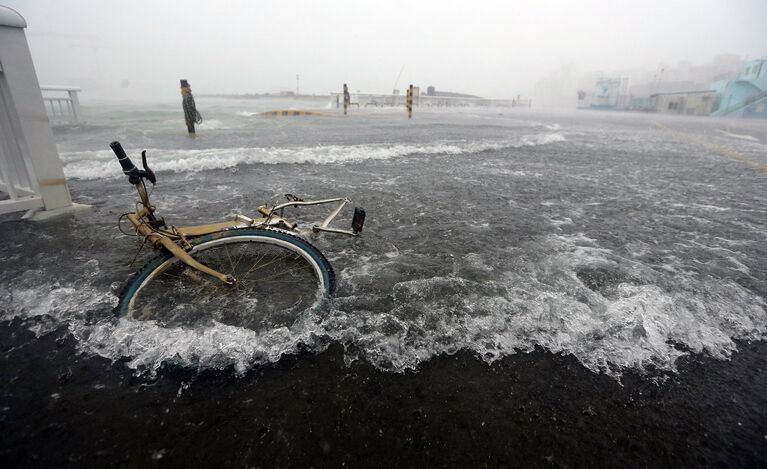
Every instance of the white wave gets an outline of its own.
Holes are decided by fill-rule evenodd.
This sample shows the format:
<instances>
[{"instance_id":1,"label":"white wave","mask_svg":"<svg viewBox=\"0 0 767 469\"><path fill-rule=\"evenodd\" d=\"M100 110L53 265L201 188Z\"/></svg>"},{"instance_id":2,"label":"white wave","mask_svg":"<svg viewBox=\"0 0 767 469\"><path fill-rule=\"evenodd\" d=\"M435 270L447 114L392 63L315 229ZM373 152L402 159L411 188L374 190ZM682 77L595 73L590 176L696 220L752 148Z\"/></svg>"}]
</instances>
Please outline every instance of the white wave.
<instances>
[{"instance_id":1,"label":"white wave","mask_svg":"<svg viewBox=\"0 0 767 469\"><path fill-rule=\"evenodd\" d=\"M728 211L731 209L727 207L723 207L707 204L702 204L694 203L693 206L704 210L717 212Z\"/></svg>"},{"instance_id":2,"label":"white wave","mask_svg":"<svg viewBox=\"0 0 767 469\"><path fill-rule=\"evenodd\" d=\"M559 227L565 225L573 225L574 223L572 219L568 217L563 217L562 219L558 219L550 217L544 215L544 219L545 217L549 222L551 224L556 227Z\"/></svg>"},{"instance_id":3,"label":"white wave","mask_svg":"<svg viewBox=\"0 0 767 469\"><path fill-rule=\"evenodd\" d=\"M313 344L313 321L309 320L290 327L283 327L259 332L215 322L208 326L193 328L168 328L160 326L153 321L144 321L122 318L114 322L102 322L92 326L82 326L73 328L83 350L113 359L130 357L129 366L154 373L162 364L174 364L201 369L221 369L232 365L240 375L256 364L276 362L285 354L294 353L301 343Z\"/></svg>"},{"instance_id":4,"label":"white wave","mask_svg":"<svg viewBox=\"0 0 767 469\"><path fill-rule=\"evenodd\" d=\"M718 132L728 137L734 138L736 139L749 141L754 142L759 142L761 141L757 138L750 135L744 134L738 134L729 132L722 130L718 130Z\"/></svg>"},{"instance_id":5,"label":"white wave","mask_svg":"<svg viewBox=\"0 0 767 469\"><path fill-rule=\"evenodd\" d=\"M394 158L418 154L443 154L454 155L512 148L542 145L566 141L564 136L555 133L524 136L516 139L469 142L438 142L422 145L375 145L369 144L344 146L340 145L331 145L311 147L277 148L218 148L199 150L176 150L148 149L147 154L154 171L192 172L234 167L243 164L278 164L282 163L295 164L328 164ZM122 174L111 150L72 152L62 152L60 156L64 165L65 175L70 178L91 179L122 176ZM130 155L140 155L140 150L130 149L125 151Z\"/></svg>"},{"instance_id":6,"label":"white wave","mask_svg":"<svg viewBox=\"0 0 767 469\"><path fill-rule=\"evenodd\" d=\"M424 348L429 351L428 356L461 348L474 350L488 361L496 360L517 350L530 350L537 345L556 353L573 354L588 368L618 376L626 368L643 369L650 365L662 370L674 370L677 359L689 350L721 358L729 356L736 348L733 339L763 339L767 334L767 314L763 300L734 283L709 280L702 281L675 275L679 289L669 292L656 285L642 283L658 276L648 268L620 258L609 251L594 245L594 241L584 237L550 236L545 245L554 252L542 260L530 276L509 272L508 283L497 283L500 295L467 294L464 299L465 313L455 317L455 306L432 301L428 306L438 318L439 327L430 329L420 343L401 347L409 355L393 357L397 362L416 366L424 356ZM480 288L478 283L444 277L436 277L428 280L401 285L408 289L408 309L421 298L438 298L445 284L459 295ZM635 278L619 282L602 291L593 291L575 274L584 268L611 270L623 268L640 272Z\"/></svg>"},{"instance_id":7,"label":"white wave","mask_svg":"<svg viewBox=\"0 0 767 469\"><path fill-rule=\"evenodd\" d=\"M230 127L220 120L214 119L205 119L201 124L197 124L199 128L211 130L216 130L229 128Z\"/></svg>"},{"instance_id":8,"label":"white wave","mask_svg":"<svg viewBox=\"0 0 767 469\"><path fill-rule=\"evenodd\" d=\"M234 367L241 374L255 365L273 362L304 347L319 353L333 342L345 345L348 360L365 359L382 369L398 372L413 368L436 355L470 349L489 362L540 346L554 353L572 354L589 369L619 377L625 368L675 370L677 358L693 351L724 359L736 350L735 339L758 340L767 338L767 313L764 300L733 282L688 275L681 264L663 274L635 260L636 246L629 246L630 258L623 258L600 246L595 239L581 235L549 235L520 248L520 252L541 254L516 268L502 268L491 257L474 252L457 261L451 274L396 281L389 289L377 287L382 278L392 278L399 262L408 262L413 253L403 256L388 249L359 259L356 266L343 269L340 278L348 295L335 298L324 313L305 312L291 326L255 331L215 322L205 326L166 328L154 322L112 317L110 312L117 300L111 292L92 285L102 275L95 260L77 267L83 276L73 284L59 285L42 270L30 270L18 278L0 285L1 319L26 318L31 329L42 334L64 324L77 339L81 350L115 360L128 358L130 367L151 373L168 363L201 369ZM480 281L459 277L464 268L490 279ZM367 306L382 300L393 307L387 311L371 311ZM599 284L599 279L609 278L611 283Z\"/></svg>"}]
</instances>

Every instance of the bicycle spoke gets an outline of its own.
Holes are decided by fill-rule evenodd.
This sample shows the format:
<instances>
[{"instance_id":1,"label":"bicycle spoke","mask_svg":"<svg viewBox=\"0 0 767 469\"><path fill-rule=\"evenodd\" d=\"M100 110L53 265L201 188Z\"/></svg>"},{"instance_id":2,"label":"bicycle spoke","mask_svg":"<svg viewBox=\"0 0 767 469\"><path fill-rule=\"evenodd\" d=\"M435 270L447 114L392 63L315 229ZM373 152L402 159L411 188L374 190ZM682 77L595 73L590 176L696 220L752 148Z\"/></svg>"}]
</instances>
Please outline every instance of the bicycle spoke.
<instances>
[{"instance_id":1,"label":"bicycle spoke","mask_svg":"<svg viewBox=\"0 0 767 469\"><path fill-rule=\"evenodd\" d=\"M236 263L235 263L233 271L236 272L236 270L240 262L247 252L246 253L247 250L243 247L245 246L240 246L242 252L240 255L237 259Z\"/></svg>"},{"instance_id":2,"label":"bicycle spoke","mask_svg":"<svg viewBox=\"0 0 767 469\"><path fill-rule=\"evenodd\" d=\"M215 270L234 276L237 280L234 285L226 285L178 260L173 260L140 289L135 298L135 307L131 307L131 315L138 319L156 320L165 327L188 326L207 323L212 320L253 329L292 324L298 311L311 306L322 284L304 247L296 243L293 247L275 243L268 239L255 241L244 237L240 239L211 240L201 244L190 254L199 262Z\"/></svg>"},{"instance_id":3,"label":"bicycle spoke","mask_svg":"<svg viewBox=\"0 0 767 469\"><path fill-rule=\"evenodd\" d=\"M234 266L229 250L229 243L224 243L224 247L228 258L229 260L230 266L232 270L230 272L234 273Z\"/></svg>"},{"instance_id":4,"label":"bicycle spoke","mask_svg":"<svg viewBox=\"0 0 767 469\"><path fill-rule=\"evenodd\" d=\"M261 264L260 267L258 263L254 263L251 267L243 276L243 277L247 277L249 274L255 270L258 270L272 264L276 261L274 260L265 264ZM261 259L263 259L264 256L263 255Z\"/></svg>"},{"instance_id":5,"label":"bicycle spoke","mask_svg":"<svg viewBox=\"0 0 767 469\"><path fill-rule=\"evenodd\" d=\"M260 266L259 266L254 270L260 270L263 268L273 264L279 260L279 257L275 257L274 259L267 263ZM252 268L257 266L254 265L246 274L248 274L255 269Z\"/></svg>"},{"instance_id":6,"label":"bicycle spoke","mask_svg":"<svg viewBox=\"0 0 767 469\"><path fill-rule=\"evenodd\" d=\"M265 251L254 263L253 265L243 276L247 276L253 269L253 267L255 267L257 265L266 257L267 253Z\"/></svg>"},{"instance_id":7,"label":"bicycle spoke","mask_svg":"<svg viewBox=\"0 0 767 469\"><path fill-rule=\"evenodd\" d=\"M267 277L263 279L259 278L254 280L260 282L267 281L296 271L304 270L305 268L304 266L300 266L295 268L279 272L269 277Z\"/></svg>"}]
</instances>

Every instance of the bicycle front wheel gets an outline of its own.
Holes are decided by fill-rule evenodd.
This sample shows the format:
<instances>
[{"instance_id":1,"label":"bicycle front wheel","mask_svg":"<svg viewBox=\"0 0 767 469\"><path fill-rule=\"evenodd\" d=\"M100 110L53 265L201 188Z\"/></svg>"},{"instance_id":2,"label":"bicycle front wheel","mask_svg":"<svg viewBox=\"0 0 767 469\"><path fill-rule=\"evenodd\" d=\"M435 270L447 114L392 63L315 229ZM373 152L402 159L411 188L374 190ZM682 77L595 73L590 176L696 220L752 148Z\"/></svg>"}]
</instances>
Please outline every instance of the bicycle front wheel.
<instances>
[{"instance_id":1,"label":"bicycle front wheel","mask_svg":"<svg viewBox=\"0 0 767 469\"><path fill-rule=\"evenodd\" d=\"M189 254L202 263L220 272L231 275L237 280L235 285L226 285L214 278L188 266L170 253L162 254L148 263L132 278L120 296L117 313L138 319L155 320L166 326L190 326L214 321L255 329L289 326L300 313L314 306L326 296L333 292L335 281L333 269L322 253L307 241L286 231L271 229L244 228L214 233L195 240Z\"/></svg>"}]
</instances>

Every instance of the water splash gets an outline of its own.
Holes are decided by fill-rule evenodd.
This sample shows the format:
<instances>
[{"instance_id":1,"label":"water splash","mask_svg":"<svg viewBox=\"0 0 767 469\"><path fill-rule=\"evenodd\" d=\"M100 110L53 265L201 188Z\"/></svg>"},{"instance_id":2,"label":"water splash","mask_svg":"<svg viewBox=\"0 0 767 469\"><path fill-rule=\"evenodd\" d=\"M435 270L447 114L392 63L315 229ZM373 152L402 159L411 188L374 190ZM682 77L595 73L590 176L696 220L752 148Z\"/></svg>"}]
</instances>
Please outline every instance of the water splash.
<instances>
[{"instance_id":1,"label":"water splash","mask_svg":"<svg viewBox=\"0 0 767 469\"><path fill-rule=\"evenodd\" d=\"M598 246L594 240L582 235L548 235L521 250L545 254L521 258L517 268L504 270L480 252L455 261L451 274L395 281L389 289L377 290L370 285L387 277L386 272L410 260L388 250L365 258L359 265L342 270L342 294L323 310L305 311L292 325L259 331L213 322L204 326L167 328L155 322L111 317L111 309L116 301L114 294L92 284L101 271L96 260L83 265L84 277L73 285L58 285L41 270L30 270L16 280L0 287L3 320L19 318L29 321L30 328L41 334L64 324L77 340L82 351L115 360L129 358L128 367L154 374L164 363L200 369L234 368L238 374L304 348L318 352L335 342L347 348L347 362L363 358L381 369L396 372L413 369L438 354L470 349L489 362L539 346L555 353L573 354L586 368L618 377L626 369L674 371L679 357L694 352L726 359L736 348L734 339L759 340L767 336L767 314L763 300L736 284L683 275L680 265L673 274L662 274L648 266ZM372 311L366 304L391 304L387 311ZM479 274L491 280L471 280Z\"/></svg>"},{"instance_id":2,"label":"water splash","mask_svg":"<svg viewBox=\"0 0 767 469\"><path fill-rule=\"evenodd\" d=\"M439 154L456 155L508 148L516 148L543 145L566 141L565 137L557 133L524 136L506 140L440 142L421 144L377 145L373 144L351 145L331 145L312 147L280 148L215 148L200 150L174 150L152 149L148 150L154 171L195 172L233 167L244 164L328 164L388 159L418 154L434 155ZM108 150L73 152L61 152L65 175L70 178L91 179L122 176L118 166L114 162L114 154ZM128 154L139 154L139 150L128 150Z\"/></svg>"}]
</instances>

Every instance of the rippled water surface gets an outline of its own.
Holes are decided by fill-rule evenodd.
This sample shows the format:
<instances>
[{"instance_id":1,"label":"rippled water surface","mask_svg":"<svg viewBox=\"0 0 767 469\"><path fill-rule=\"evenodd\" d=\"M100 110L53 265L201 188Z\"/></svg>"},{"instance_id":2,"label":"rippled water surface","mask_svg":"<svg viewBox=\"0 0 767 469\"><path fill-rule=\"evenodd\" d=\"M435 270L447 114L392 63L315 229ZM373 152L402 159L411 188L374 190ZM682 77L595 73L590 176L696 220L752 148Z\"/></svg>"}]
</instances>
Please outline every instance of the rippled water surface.
<instances>
[{"instance_id":1,"label":"rippled water surface","mask_svg":"<svg viewBox=\"0 0 767 469\"><path fill-rule=\"evenodd\" d=\"M202 369L234 366L239 373L302 349L320 351L337 342L345 346L346 361L365 360L384 370L414 369L437 354L467 349L489 361L538 347L575 356L588 369L617 376L627 369L672 371L680 356L696 351L726 360L736 349L734 339L763 340L767 331L764 296L767 291L766 205L767 126L757 122L587 112L558 114L506 109L418 110L410 122L401 111L356 109L346 118L327 108L325 117L263 118L255 113L274 107L323 107L324 103L241 101L199 98L198 105L206 119L195 140L186 137L178 105L90 104L84 124L56 127L55 134L74 201L93 208L47 222L8 221L0 224L2 271L0 313L5 321L17 318L40 335L64 325L84 352L114 359L127 358L129 366L151 373L165 362ZM133 209L136 197L107 145L119 139L131 156L145 148L159 181L151 197L166 220L179 225L217 221L237 213L253 215L258 204L279 202L285 192L311 198L349 196L369 214L362 238L323 237L314 240L334 265L339 287L329 306L269 322L257 331L212 320L196 327L170 327L154 322L112 316L116 297L130 274L152 256L144 249L131 267L138 243L117 231L117 216ZM324 214L309 210L294 213L301 221L313 222Z\"/></svg>"}]
</instances>

